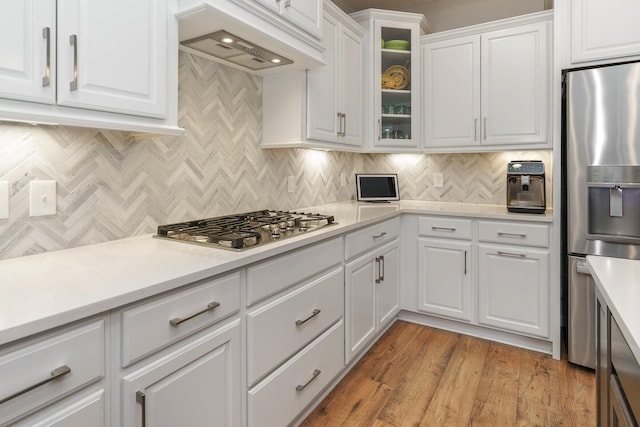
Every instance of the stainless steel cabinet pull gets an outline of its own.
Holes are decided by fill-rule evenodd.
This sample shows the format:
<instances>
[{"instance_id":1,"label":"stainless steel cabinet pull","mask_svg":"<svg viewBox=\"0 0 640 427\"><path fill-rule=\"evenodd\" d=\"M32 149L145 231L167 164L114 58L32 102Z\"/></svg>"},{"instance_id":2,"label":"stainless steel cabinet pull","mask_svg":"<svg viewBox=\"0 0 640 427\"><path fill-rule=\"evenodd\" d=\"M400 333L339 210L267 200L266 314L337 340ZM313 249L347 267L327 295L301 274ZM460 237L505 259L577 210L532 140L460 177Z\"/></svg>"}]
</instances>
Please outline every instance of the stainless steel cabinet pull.
<instances>
[{"instance_id":1,"label":"stainless steel cabinet pull","mask_svg":"<svg viewBox=\"0 0 640 427\"><path fill-rule=\"evenodd\" d=\"M306 318L302 320L296 320L295 324L298 326L299 326L305 323L319 314L322 311L319 309L314 309L311 315Z\"/></svg>"},{"instance_id":2,"label":"stainless steel cabinet pull","mask_svg":"<svg viewBox=\"0 0 640 427\"><path fill-rule=\"evenodd\" d=\"M467 273L467 250L465 250L464 253L464 275L468 274Z\"/></svg>"},{"instance_id":3,"label":"stainless steel cabinet pull","mask_svg":"<svg viewBox=\"0 0 640 427\"><path fill-rule=\"evenodd\" d=\"M291 5L291 0L286 0L284 6L285 4L285 8L290 7Z\"/></svg>"},{"instance_id":4,"label":"stainless steel cabinet pull","mask_svg":"<svg viewBox=\"0 0 640 427\"><path fill-rule=\"evenodd\" d=\"M42 87L46 87L50 85L51 77L51 44L50 31L50 27L43 27L43 37L46 41L46 66L45 75L42 79Z\"/></svg>"},{"instance_id":5,"label":"stainless steel cabinet pull","mask_svg":"<svg viewBox=\"0 0 640 427\"><path fill-rule=\"evenodd\" d=\"M384 232L381 232L380 234L372 236L373 239L377 239L382 237L386 235L388 233Z\"/></svg>"},{"instance_id":6,"label":"stainless steel cabinet pull","mask_svg":"<svg viewBox=\"0 0 640 427\"><path fill-rule=\"evenodd\" d=\"M507 252L499 251L496 253L500 256L514 257L521 258L526 258L526 254L513 253Z\"/></svg>"},{"instance_id":7,"label":"stainless steel cabinet pull","mask_svg":"<svg viewBox=\"0 0 640 427\"><path fill-rule=\"evenodd\" d=\"M338 121L338 125L337 136L342 136L342 113L338 112L337 115Z\"/></svg>"},{"instance_id":8,"label":"stainless steel cabinet pull","mask_svg":"<svg viewBox=\"0 0 640 427\"><path fill-rule=\"evenodd\" d=\"M377 265L377 276L375 280L375 283L381 283L382 278L381 277L381 261L380 257L376 257L375 260L375 261Z\"/></svg>"},{"instance_id":9,"label":"stainless steel cabinet pull","mask_svg":"<svg viewBox=\"0 0 640 427\"><path fill-rule=\"evenodd\" d=\"M49 377L34 384L23 389L4 398L0 400L0 405L11 400L29 392L33 390L67 374L71 372L71 370L67 365L63 365L59 367L52 370Z\"/></svg>"},{"instance_id":10,"label":"stainless steel cabinet pull","mask_svg":"<svg viewBox=\"0 0 640 427\"><path fill-rule=\"evenodd\" d=\"M381 271L380 276L379 274L380 280L380 281L384 281L385 269L384 258L385 257L381 255L379 258L380 259Z\"/></svg>"},{"instance_id":11,"label":"stainless steel cabinet pull","mask_svg":"<svg viewBox=\"0 0 640 427\"><path fill-rule=\"evenodd\" d=\"M440 227L432 226L432 230L437 231L449 231L453 232L456 231L456 228L446 227Z\"/></svg>"},{"instance_id":12,"label":"stainless steel cabinet pull","mask_svg":"<svg viewBox=\"0 0 640 427\"><path fill-rule=\"evenodd\" d=\"M141 427L146 427L146 394L140 391L136 391L136 402L140 404L141 405L142 417L142 422Z\"/></svg>"},{"instance_id":13,"label":"stainless steel cabinet pull","mask_svg":"<svg viewBox=\"0 0 640 427\"><path fill-rule=\"evenodd\" d=\"M381 140L382 138L382 120L380 119L378 119L378 140Z\"/></svg>"},{"instance_id":14,"label":"stainless steel cabinet pull","mask_svg":"<svg viewBox=\"0 0 640 427\"><path fill-rule=\"evenodd\" d=\"M170 320L169 322L172 326L176 327L180 325L182 323L207 312L214 309L219 306L220 306L220 302L212 302L207 305L207 308L204 309L200 311L185 318L175 318Z\"/></svg>"},{"instance_id":15,"label":"stainless steel cabinet pull","mask_svg":"<svg viewBox=\"0 0 640 427\"><path fill-rule=\"evenodd\" d=\"M312 378L303 385L297 385L296 390L298 391L302 391L312 382L321 374L321 371L317 369L316 368L313 372Z\"/></svg>"},{"instance_id":16,"label":"stainless steel cabinet pull","mask_svg":"<svg viewBox=\"0 0 640 427\"><path fill-rule=\"evenodd\" d=\"M77 39L77 35L70 35L70 45L73 46L73 79L70 83L70 90L73 91L77 90L78 78L78 56Z\"/></svg>"},{"instance_id":17,"label":"stainless steel cabinet pull","mask_svg":"<svg viewBox=\"0 0 640 427\"><path fill-rule=\"evenodd\" d=\"M514 233L498 232L498 235L501 236L519 237L524 238L526 237L526 234L518 233Z\"/></svg>"},{"instance_id":18,"label":"stainless steel cabinet pull","mask_svg":"<svg viewBox=\"0 0 640 427\"><path fill-rule=\"evenodd\" d=\"M342 113L342 117L343 121L342 126L343 124L342 131L342 136L346 136L346 113Z\"/></svg>"},{"instance_id":19,"label":"stainless steel cabinet pull","mask_svg":"<svg viewBox=\"0 0 640 427\"><path fill-rule=\"evenodd\" d=\"M483 127L484 137L485 142L487 138L487 119L488 118L484 117L484 125Z\"/></svg>"}]
</instances>

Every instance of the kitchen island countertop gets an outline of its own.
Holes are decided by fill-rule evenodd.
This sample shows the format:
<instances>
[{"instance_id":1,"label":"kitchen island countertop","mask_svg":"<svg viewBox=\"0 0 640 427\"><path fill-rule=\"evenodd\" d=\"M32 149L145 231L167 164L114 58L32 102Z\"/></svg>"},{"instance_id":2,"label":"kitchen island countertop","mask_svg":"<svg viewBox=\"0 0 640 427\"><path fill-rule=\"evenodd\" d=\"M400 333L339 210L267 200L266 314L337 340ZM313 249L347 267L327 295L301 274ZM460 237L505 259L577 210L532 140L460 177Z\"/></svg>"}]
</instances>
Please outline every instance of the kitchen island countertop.
<instances>
[{"instance_id":1,"label":"kitchen island countertop","mask_svg":"<svg viewBox=\"0 0 640 427\"><path fill-rule=\"evenodd\" d=\"M334 215L337 224L319 229L303 235L238 252L152 238L149 234L102 243L0 261L0 345L74 321L111 310L121 306L213 276L229 272L303 246L341 235L356 229L404 214L447 215L486 219L553 222L553 213L549 209L544 215L509 213L505 206L457 203L415 201L375 204L349 201L298 209L300 211Z\"/></svg>"},{"instance_id":2,"label":"kitchen island countertop","mask_svg":"<svg viewBox=\"0 0 640 427\"><path fill-rule=\"evenodd\" d=\"M589 255L587 258L588 264L597 286L629 346L638 363L640 363L640 260L631 260Z\"/></svg>"}]
</instances>

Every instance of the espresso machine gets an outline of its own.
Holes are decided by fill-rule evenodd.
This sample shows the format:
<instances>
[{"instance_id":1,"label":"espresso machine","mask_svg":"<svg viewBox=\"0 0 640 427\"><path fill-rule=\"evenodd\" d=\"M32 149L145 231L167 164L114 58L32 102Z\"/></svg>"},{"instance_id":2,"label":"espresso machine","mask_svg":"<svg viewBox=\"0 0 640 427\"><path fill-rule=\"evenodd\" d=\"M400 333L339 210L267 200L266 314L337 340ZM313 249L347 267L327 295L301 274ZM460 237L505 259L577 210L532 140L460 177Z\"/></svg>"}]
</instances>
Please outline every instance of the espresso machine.
<instances>
[{"instance_id":1,"label":"espresso machine","mask_svg":"<svg viewBox=\"0 0 640 427\"><path fill-rule=\"evenodd\" d=\"M532 160L520 161L517 160L508 162L507 173L507 208L509 212L530 213L544 213L546 209L546 197L544 165L542 161Z\"/></svg>"}]
</instances>

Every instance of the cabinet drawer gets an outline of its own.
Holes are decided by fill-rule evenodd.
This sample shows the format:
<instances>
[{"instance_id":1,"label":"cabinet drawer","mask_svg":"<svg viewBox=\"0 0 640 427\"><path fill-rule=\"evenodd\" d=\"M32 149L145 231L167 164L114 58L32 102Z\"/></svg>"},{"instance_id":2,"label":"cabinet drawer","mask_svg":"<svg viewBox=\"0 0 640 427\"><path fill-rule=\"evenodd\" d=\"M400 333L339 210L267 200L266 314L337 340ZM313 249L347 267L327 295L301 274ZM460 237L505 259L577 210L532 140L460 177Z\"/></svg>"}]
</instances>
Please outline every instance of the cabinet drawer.
<instances>
[{"instance_id":1,"label":"cabinet drawer","mask_svg":"<svg viewBox=\"0 0 640 427\"><path fill-rule=\"evenodd\" d=\"M248 268L247 273L247 306L305 280L341 262L343 253L341 237L332 240L307 247Z\"/></svg>"},{"instance_id":2,"label":"cabinet drawer","mask_svg":"<svg viewBox=\"0 0 640 427\"><path fill-rule=\"evenodd\" d=\"M349 234L345 238L345 259L350 259L356 256L397 238L400 232L400 218L396 218L379 223Z\"/></svg>"},{"instance_id":3,"label":"cabinet drawer","mask_svg":"<svg viewBox=\"0 0 640 427\"><path fill-rule=\"evenodd\" d=\"M545 247L549 247L549 227L545 224L539 224L516 222L507 222L479 221L478 232L478 237L479 241L531 246Z\"/></svg>"},{"instance_id":4,"label":"cabinet drawer","mask_svg":"<svg viewBox=\"0 0 640 427\"><path fill-rule=\"evenodd\" d=\"M419 234L423 236L438 237L472 240L472 220L468 219L464 219L440 217L420 217L418 222Z\"/></svg>"},{"instance_id":5,"label":"cabinet drawer","mask_svg":"<svg viewBox=\"0 0 640 427\"><path fill-rule=\"evenodd\" d=\"M12 425L12 427L75 427L80 426L103 427L106 425L105 418L105 412L106 404L105 391L101 389L97 391L93 391L89 393L82 392L74 394L73 396L43 410Z\"/></svg>"},{"instance_id":6,"label":"cabinet drawer","mask_svg":"<svg viewBox=\"0 0 640 427\"><path fill-rule=\"evenodd\" d=\"M248 314L247 323L248 383L252 384L298 350L303 347L331 325L342 317L344 310L344 281L342 268L338 268L306 285Z\"/></svg>"},{"instance_id":7,"label":"cabinet drawer","mask_svg":"<svg viewBox=\"0 0 640 427\"><path fill-rule=\"evenodd\" d=\"M0 425L4 425L9 421L38 407L53 401L72 391L80 388L105 376L105 323L103 319L91 323L34 340L23 346L0 351L0 402Z\"/></svg>"},{"instance_id":8,"label":"cabinet drawer","mask_svg":"<svg viewBox=\"0 0 640 427\"><path fill-rule=\"evenodd\" d=\"M240 276L238 272L228 276L208 281L190 288L122 311L122 366L125 367L157 350L186 337L238 311L240 304Z\"/></svg>"},{"instance_id":9,"label":"cabinet drawer","mask_svg":"<svg viewBox=\"0 0 640 427\"><path fill-rule=\"evenodd\" d=\"M340 321L281 367L248 392L248 426L277 427L289 425L309 403L313 401L344 367L344 337L343 322Z\"/></svg>"}]
</instances>

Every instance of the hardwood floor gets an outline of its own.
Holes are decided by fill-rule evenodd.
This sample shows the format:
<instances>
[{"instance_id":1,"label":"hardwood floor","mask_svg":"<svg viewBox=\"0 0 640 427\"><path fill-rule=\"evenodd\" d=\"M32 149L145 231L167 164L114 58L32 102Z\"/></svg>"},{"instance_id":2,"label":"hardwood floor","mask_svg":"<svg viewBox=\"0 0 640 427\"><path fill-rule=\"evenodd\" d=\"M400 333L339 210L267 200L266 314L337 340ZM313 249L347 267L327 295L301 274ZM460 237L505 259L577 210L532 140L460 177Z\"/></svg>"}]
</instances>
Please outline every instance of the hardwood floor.
<instances>
[{"instance_id":1,"label":"hardwood floor","mask_svg":"<svg viewBox=\"0 0 640 427\"><path fill-rule=\"evenodd\" d=\"M314 410L300 426L364 426L368 427L433 426L595 426L596 412L595 391L595 376L593 372L539 353L480 339L405 322L397 321L381 338L327 397Z\"/></svg>"}]
</instances>

